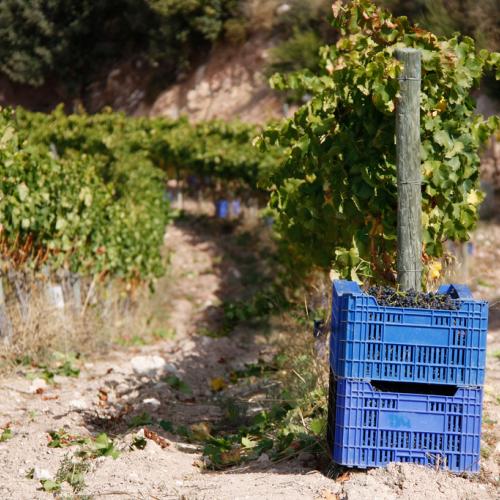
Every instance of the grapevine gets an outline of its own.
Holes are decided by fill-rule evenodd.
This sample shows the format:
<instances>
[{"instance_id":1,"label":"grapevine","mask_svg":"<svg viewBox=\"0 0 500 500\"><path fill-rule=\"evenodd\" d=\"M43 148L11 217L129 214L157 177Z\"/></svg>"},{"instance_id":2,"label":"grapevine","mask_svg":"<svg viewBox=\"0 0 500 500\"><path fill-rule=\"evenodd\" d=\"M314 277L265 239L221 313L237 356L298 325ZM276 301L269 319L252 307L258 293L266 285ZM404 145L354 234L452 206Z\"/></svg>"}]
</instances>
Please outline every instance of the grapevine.
<instances>
[{"instance_id":1,"label":"grapevine","mask_svg":"<svg viewBox=\"0 0 500 500\"><path fill-rule=\"evenodd\" d=\"M475 104L470 94L486 71L499 67L500 54L476 50L473 39L458 36L442 39L410 23L405 17L396 18L367 0L356 0L349 2L336 2L333 7L333 25L340 37L335 45L321 48L322 70L316 74L306 71L284 76L276 74L271 81L276 88L296 90L311 95L311 100L282 125L269 127L260 139L261 149L277 144L285 149L284 160L270 174L267 185L271 192L270 208L275 212L277 231L290 246L292 251L309 265L333 270L345 279L395 282L396 224L397 196L395 158L395 105L401 68L394 56L395 49L402 46L417 48L422 52L421 113L423 262L429 264L442 257L446 240L465 241L476 224L479 205L483 197L479 187L479 148L499 125L498 116L486 120L475 114Z\"/></svg>"},{"instance_id":2,"label":"grapevine","mask_svg":"<svg viewBox=\"0 0 500 500\"><path fill-rule=\"evenodd\" d=\"M161 250L165 228L170 216L165 194L166 180L180 174L185 179L191 176L216 180L237 190L258 191L258 186L275 164L277 155L258 153L252 145L252 138L259 132L256 127L237 123L210 122L194 125L182 119L176 121L160 118L133 118L107 110L94 116L83 113L68 115L60 107L50 114L34 113L23 110L2 110L0 117L0 186L2 194L0 201L1 230L0 247L4 268L31 269L37 272L48 267L52 272L62 268L82 276L117 277L126 281L148 281L163 273Z\"/></svg>"}]
</instances>

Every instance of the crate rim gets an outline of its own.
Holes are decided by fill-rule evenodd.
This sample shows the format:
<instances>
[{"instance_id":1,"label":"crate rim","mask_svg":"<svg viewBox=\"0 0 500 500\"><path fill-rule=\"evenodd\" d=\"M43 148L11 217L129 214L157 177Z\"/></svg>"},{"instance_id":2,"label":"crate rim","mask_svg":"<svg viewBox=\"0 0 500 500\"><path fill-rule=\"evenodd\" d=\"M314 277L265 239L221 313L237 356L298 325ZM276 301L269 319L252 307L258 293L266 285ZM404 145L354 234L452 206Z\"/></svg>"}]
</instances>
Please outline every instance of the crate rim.
<instances>
[{"instance_id":1,"label":"crate rim","mask_svg":"<svg viewBox=\"0 0 500 500\"><path fill-rule=\"evenodd\" d=\"M403 311L424 311L440 313L455 313L462 312L462 308L454 310L446 309L419 308L415 307L399 307L379 304L376 298L363 290L358 282L347 280L334 280L332 283L333 288L339 297L345 296L360 297L365 297L373 301L373 305L380 308L389 309L399 313ZM489 301L482 299L474 299L468 285L450 284L446 284L440 286L436 293L451 295L454 291L459 293L457 298L452 297L452 300L459 303L460 305L473 303L479 305L489 306ZM348 283L349 289L338 291L337 285L343 285Z\"/></svg>"}]
</instances>

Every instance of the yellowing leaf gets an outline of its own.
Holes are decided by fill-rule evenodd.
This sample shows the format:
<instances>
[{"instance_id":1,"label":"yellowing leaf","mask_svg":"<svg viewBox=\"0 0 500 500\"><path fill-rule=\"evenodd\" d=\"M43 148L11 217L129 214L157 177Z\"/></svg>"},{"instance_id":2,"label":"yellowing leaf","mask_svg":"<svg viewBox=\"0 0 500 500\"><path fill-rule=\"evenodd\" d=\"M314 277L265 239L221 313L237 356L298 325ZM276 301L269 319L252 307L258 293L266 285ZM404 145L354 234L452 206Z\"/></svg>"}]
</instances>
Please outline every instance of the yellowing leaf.
<instances>
[{"instance_id":1,"label":"yellowing leaf","mask_svg":"<svg viewBox=\"0 0 500 500\"><path fill-rule=\"evenodd\" d=\"M194 438L200 441L203 441L210 438L211 436L211 428L208 422L201 422L200 423L194 424L191 425L190 428L192 432Z\"/></svg>"},{"instance_id":2,"label":"yellowing leaf","mask_svg":"<svg viewBox=\"0 0 500 500\"><path fill-rule=\"evenodd\" d=\"M237 463L241 460L241 450L239 449L234 449L229 451L223 452L221 454L221 462L223 465L227 465Z\"/></svg>"},{"instance_id":3,"label":"yellowing leaf","mask_svg":"<svg viewBox=\"0 0 500 500\"><path fill-rule=\"evenodd\" d=\"M226 388L227 384L224 379L220 377L217 377L210 380L210 387L212 391L217 392L218 392Z\"/></svg>"},{"instance_id":4,"label":"yellowing leaf","mask_svg":"<svg viewBox=\"0 0 500 500\"><path fill-rule=\"evenodd\" d=\"M471 204L472 205L476 205L480 203L481 199L477 190L472 190L467 196L467 203Z\"/></svg>"},{"instance_id":5,"label":"yellowing leaf","mask_svg":"<svg viewBox=\"0 0 500 500\"><path fill-rule=\"evenodd\" d=\"M447 107L447 103L445 99L441 99L437 105L436 108L438 111L443 112Z\"/></svg>"},{"instance_id":6,"label":"yellowing leaf","mask_svg":"<svg viewBox=\"0 0 500 500\"><path fill-rule=\"evenodd\" d=\"M17 188L18 189L19 199L24 202L27 197L29 192L29 188L28 187L25 183L20 183Z\"/></svg>"},{"instance_id":7,"label":"yellowing leaf","mask_svg":"<svg viewBox=\"0 0 500 500\"><path fill-rule=\"evenodd\" d=\"M442 266L441 262L437 261L433 261L429 266L429 277L432 281L437 279L441 276Z\"/></svg>"},{"instance_id":8,"label":"yellowing leaf","mask_svg":"<svg viewBox=\"0 0 500 500\"><path fill-rule=\"evenodd\" d=\"M428 214L424 212L422 214L422 227L425 228L429 225L429 219L430 221L429 214Z\"/></svg>"},{"instance_id":9,"label":"yellowing leaf","mask_svg":"<svg viewBox=\"0 0 500 500\"><path fill-rule=\"evenodd\" d=\"M432 176L434 169L435 165L436 167L436 162L432 162L426 161L423 165L423 171L424 177L426 177L427 178Z\"/></svg>"},{"instance_id":10,"label":"yellowing leaf","mask_svg":"<svg viewBox=\"0 0 500 500\"><path fill-rule=\"evenodd\" d=\"M257 445L257 441L254 441L247 437L242 437L241 442L242 446L249 449L253 448Z\"/></svg>"},{"instance_id":11,"label":"yellowing leaf","mask_svg":"<svg viewBox=\"0 0 500 500\"><path fill-rule=\"evenodd\" d=\"M4 133L1 139L0 140L0 148L4 148L7 144L7 143L11 141L15 134L15 130L11 127L10 126L6 128Z\"/></svg>"}]
</instances>

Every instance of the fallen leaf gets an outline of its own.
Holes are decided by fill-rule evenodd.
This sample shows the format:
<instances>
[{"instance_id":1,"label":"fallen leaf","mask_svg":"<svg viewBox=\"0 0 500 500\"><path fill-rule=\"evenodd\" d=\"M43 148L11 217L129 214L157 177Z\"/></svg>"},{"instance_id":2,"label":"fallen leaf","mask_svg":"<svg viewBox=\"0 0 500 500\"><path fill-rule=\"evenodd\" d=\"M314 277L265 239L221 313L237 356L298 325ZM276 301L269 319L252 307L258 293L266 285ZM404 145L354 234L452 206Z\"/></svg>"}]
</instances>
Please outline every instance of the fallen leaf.
<instances>
[{"instance_id":1,"label":"fallen leaf","mask_svg":"<svg viewBox=\"0 0 500 500\"><path fill-rule=\"evenodd\" d=\"M107 401L108 399L108 392L103 389L99 389L99 396L98 396L100 401Z\"/></svg>"},{"instance_id":2,"label":"fallen leaf","mask_svg":"<svg viewBox=\"0 0 500 500\"><path fill-rule=\"evenodd\" d=\"M211 427L209 423L205 422L199 422L201 423L193 424L190 427L190 428L194 438L198 440L203 441L210 438L211 436Z\"/></svg>"},{"instance_id":3,"label":"fallen leaf","mask_svg":"<svg viewBox=\"0 0 500 500\"><path fill-rule=\"evenodd\" d=\"M241 450L238 448L236 448L231 450L227 451L221 453L221 463L224 465L228 465L232 464L237 463L241 460Z\"/></svg>"},{"instance_id":4,"label":"fallen leaf","mask_svg":"<svg viewBox=\"0 0 500 500\"><path fill-rule=\"evenodd\" d=\"M166 447L170 446L170 443L164 438L159 435L155 432L145 427L144 430L144 434L145 438L152 440L162 448L166 448Z\"/></svg>"},{"instance_id":5,"label":"fallen leaf","mask_svg":"<svg viewBox=\"0 0 500 500\"><path fill-rule=\"evenodd\" d=\"M341 475L337 477L336 482L345 482L349 480L350 480L351 476L350 472L347 471L341 474Z\"/></svg>"},{"instance_id":6,"label":"fallen leaf","mask_svg":"<svg viewBox=\"0 0 500 500\"><path fill-rule=\"evenodd\" d=\"M217 392L221 391L222 390L227 387L227 384L224 379L220 377L217 377L210 380L210 387L212 391Z\"/></svg>"}]
</instances>

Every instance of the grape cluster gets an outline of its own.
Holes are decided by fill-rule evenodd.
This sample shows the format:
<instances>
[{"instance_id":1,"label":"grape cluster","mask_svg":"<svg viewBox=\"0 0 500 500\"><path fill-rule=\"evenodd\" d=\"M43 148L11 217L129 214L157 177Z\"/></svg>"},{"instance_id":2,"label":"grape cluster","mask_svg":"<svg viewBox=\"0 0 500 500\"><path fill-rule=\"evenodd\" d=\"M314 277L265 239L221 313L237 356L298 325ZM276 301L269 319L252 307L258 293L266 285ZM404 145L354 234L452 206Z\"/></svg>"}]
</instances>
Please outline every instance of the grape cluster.
<instances>
[{"instance_id":1,"label":"grape cluster","mask_svg":"<svg viewBox=\"0 0 500 500\"><path fill-rule=\"evenodd\" d=\"M409 308L435 309L444 310L458 310L459 304L448 295L429 292L419 292L412 289L408 291L400 291L387 286L371 286L365 291L370 295L375 297L379 305L386 306Z\"/></svg>"}]
</instances>

